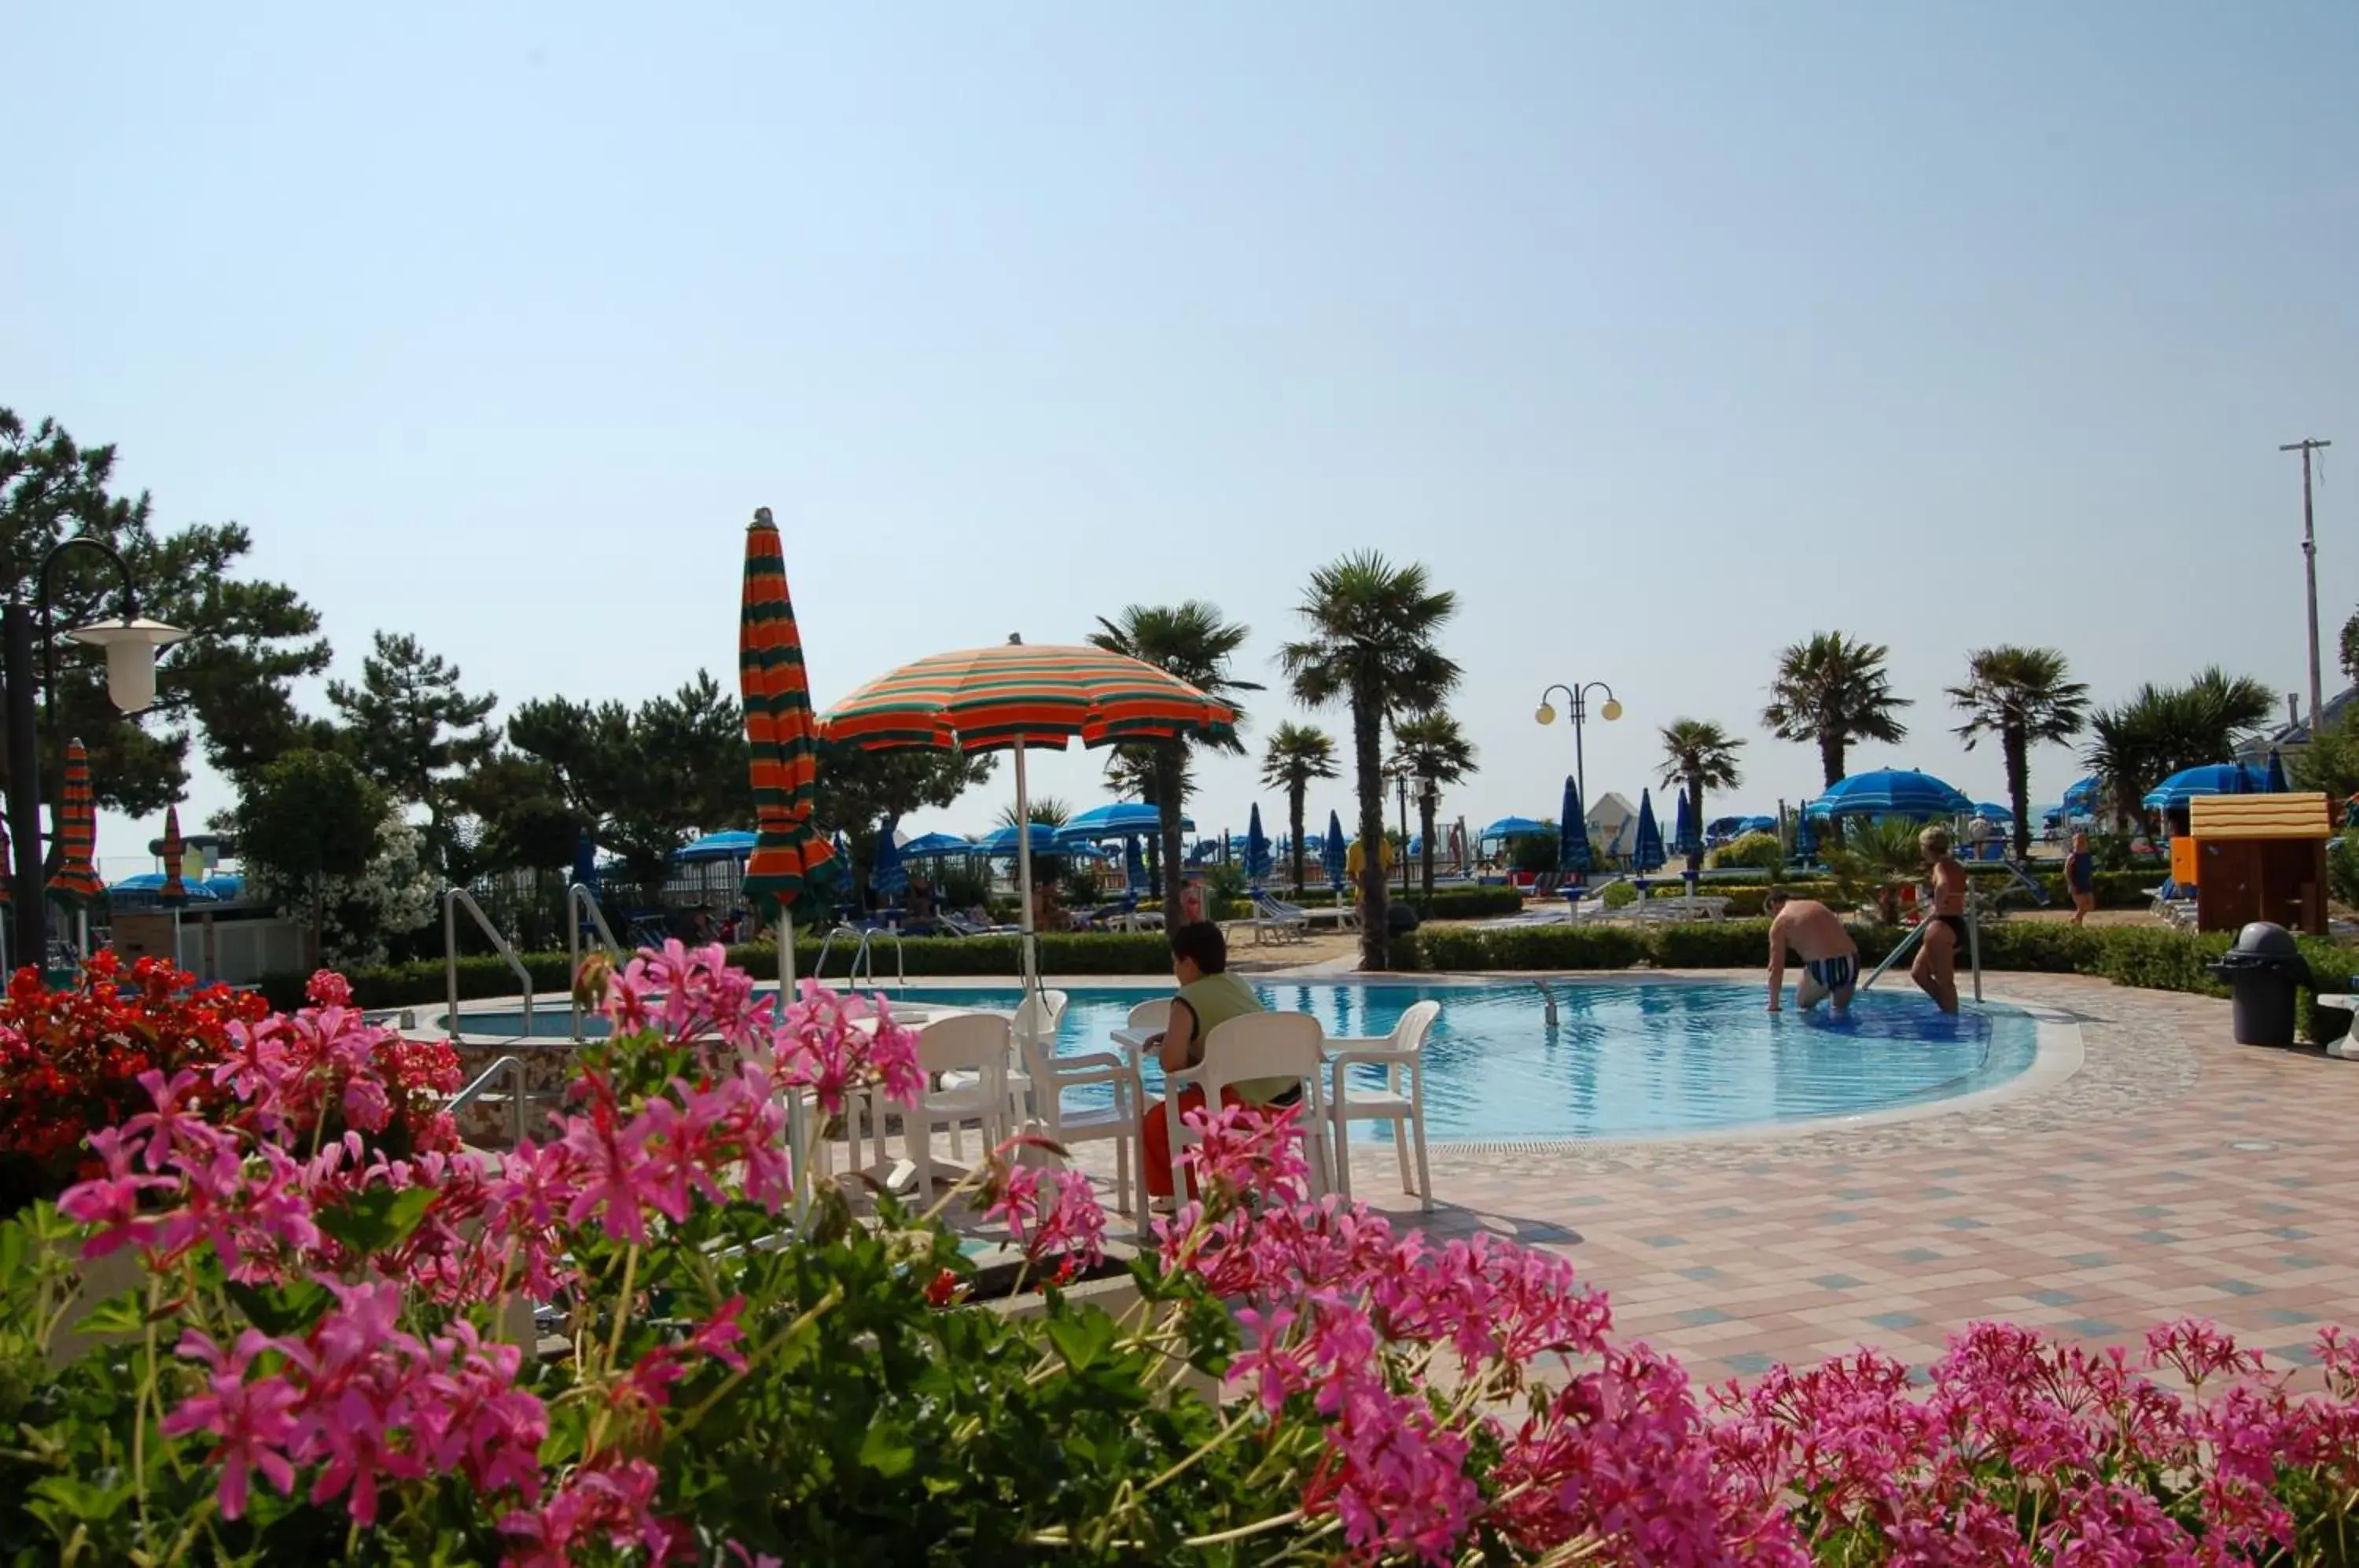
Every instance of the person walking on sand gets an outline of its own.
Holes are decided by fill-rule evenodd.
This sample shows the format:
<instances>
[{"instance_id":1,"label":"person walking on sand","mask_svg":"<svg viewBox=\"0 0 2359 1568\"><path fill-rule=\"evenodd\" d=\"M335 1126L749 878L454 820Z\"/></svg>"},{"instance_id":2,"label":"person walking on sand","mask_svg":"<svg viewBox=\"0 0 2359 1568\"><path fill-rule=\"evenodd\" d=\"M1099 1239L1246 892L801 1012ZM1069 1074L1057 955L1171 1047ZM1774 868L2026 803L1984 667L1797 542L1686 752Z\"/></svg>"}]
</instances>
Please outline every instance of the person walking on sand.
<instances>
[{"instance_id":1,"label":"person walking on sand","mask_svg":"<svg viewBox=\"0 0 2359 1568\"><path fill-rule=\"evenodd\" d=\"M2075 909L2071 923L2079 927L2094 909L2093 876L2093 861L2085 830L2073 833L2064 868L2066 885Z\"/></svg>"},{"instance_id":2,"label":"person walking on sand","mask_svg":"<svg viewBox=\"0 0 2359 1568\"><path fill-rule=\"evenodd\" d=\"M1969 875L1951 854L1951 835L1948 830L1938 826L1926 828L1918 837L1931 891L1930 908L1910 975L1944 1013L1957 1013L1959 1005L1955 976L1958 956L1967 939L1965 913Z\"/></svg>"},{"instance_id":3,"label":"person walking on sand","mask_svg":"<svg viewBox=\"0 0 2359 1568\"><path fill-rule=\"evenodd\" d=\"M1795 898L1784 890L1771 890L1763 907L1772 918L1769 932L1769 1012L1781 1011L1783 976L1789 949L1803 961L1804 974L1797 987L1797 1007L1807 1013L1822 998L1831 998L1834 1016L1847 1017L1858 974L1858 951L1850 932L1834 912L1818 901Z\"/></svg>"}]
</instances>

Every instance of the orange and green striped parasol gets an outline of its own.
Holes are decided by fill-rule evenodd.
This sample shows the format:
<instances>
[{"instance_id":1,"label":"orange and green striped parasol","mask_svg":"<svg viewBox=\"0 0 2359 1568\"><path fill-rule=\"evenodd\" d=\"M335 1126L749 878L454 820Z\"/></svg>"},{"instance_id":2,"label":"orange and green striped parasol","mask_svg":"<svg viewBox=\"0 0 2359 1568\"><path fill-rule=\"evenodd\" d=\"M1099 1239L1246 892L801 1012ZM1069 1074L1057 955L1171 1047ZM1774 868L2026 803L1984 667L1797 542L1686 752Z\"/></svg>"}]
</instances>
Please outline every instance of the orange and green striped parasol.
<instances>
[{"instance_id":1,"label":"orange and green striped parasol","mask_svg":"<svg viewBox=\"0 0 2359 1568\"><path fill-rule=\"evenodd\" d=\"M762 507L747 529L740 630L740 681L748 737L757 833L742 887L758 914L775 905L782 910L793 905L812 872L833 856L830 844L811 825L816 768L814 733L804 661L786 576L779 534L768 507Z\"/></svg>"},{"instance_id":2,"label":"orange and green striped parasol","mask_svg":"<svg viewBox=\"0 0 2359 1568\"><path fill-rule=\"evenodd\" d=\"M57 841L61 854L58 868L48 882L49 892L71 903L84 904L101 898L104 890L94 867L95 812L87 753L82 742L76 738L67 746L61 801L57 813Z\"/></svg>"},{"instance_id":3,"label":"orange and green striped parasol","mask_svg":"<svg viewBox=\"0 0 2359 1568\"><path fill-rule=\"evenodd\" d=\"M168 805L160 851L166 866L165 879L158 892L158 902L168 909L184 907L189 899L189 891L182 876L182 862L188 850L178 821L176 805Z\"/></svg>"},{"instance_id":4,"label":"orange and green striped parasol","mask_svg":"<svg viewBox=\"0 0 2359 1568\"><path fill-rule=\"evenodd\" d=\"M1013 641L1006 645L931 656L894 670L854 691L819 722L821 737L873 749L908 747L980 751L1028 747L1064 748L1073 736L1093 746L1187 734L1216 738L1234 733L1235 712L1194 687L1143 661L1093 647L1028 646Z\"/></svg>"}]
</instances>

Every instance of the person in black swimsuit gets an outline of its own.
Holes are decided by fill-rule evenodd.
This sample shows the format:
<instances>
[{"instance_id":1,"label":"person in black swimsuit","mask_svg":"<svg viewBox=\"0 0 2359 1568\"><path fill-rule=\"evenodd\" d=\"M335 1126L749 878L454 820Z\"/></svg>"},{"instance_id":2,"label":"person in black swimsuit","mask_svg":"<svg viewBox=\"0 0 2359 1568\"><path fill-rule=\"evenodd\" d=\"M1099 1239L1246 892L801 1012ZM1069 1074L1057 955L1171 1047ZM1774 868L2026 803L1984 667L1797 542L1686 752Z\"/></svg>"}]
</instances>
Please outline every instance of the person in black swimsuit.
<instances>
[{"instance_id":1,"label":"person in black swimsuit","mask_svg":"<svg viewBox=\"0 0 2359 1568\"><path fill-rule=\"evenodd\" d=\"M1951 854L1951 836L1946 828L1930 826L1919 834L1919 845L1927 868L1931 898L1926 928L1911 969L1911 976L1944 1013L1956 1013L1959 1006L1955 975L1958 959L1967 942L1965 912L1969 874Z\"/></svg>"}]
</instances>

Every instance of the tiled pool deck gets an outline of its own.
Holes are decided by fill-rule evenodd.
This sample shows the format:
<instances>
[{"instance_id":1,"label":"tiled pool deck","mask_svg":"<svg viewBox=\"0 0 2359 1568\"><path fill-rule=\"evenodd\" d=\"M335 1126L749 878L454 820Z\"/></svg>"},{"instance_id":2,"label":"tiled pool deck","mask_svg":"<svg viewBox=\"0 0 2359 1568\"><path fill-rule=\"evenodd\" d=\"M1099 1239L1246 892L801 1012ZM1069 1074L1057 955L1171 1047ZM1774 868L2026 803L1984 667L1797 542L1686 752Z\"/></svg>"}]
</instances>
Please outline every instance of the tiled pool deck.
<instances>
[{"instance_id":1,"label":"tiled pool deck","mask_svg":"<svg viewBox=\"0 0 2359 1568\"><path fill-rule=\"evenodd\" d=\"M1485 1229L1567 1254L1585 1278L1609 1290L1620 1333L1677 1352L1699 1378L1715 1380L1871 1345L1914 1364L1937 1356L1950 1333L1976 1319L2005 1318L2096 1343L2135 1343L2153 1323L2190 1314L2213 1319L2282 1365L2301 1366L2319 1323L2359 1324L2359 1062L2230 1044L2227 1004L2065 977L1995 977L1993 995L2057 1009L2079 1023L2084 1060L2069 1080L2002 1104L1873 1128L1679 1143L1535 1146L1516 1152L1431 1147L1437 1212L1427 1217L1399 1194L1389 1148L1354 1145L1354 1195L1443 1236Z\"/></svg>"}]
</instances>

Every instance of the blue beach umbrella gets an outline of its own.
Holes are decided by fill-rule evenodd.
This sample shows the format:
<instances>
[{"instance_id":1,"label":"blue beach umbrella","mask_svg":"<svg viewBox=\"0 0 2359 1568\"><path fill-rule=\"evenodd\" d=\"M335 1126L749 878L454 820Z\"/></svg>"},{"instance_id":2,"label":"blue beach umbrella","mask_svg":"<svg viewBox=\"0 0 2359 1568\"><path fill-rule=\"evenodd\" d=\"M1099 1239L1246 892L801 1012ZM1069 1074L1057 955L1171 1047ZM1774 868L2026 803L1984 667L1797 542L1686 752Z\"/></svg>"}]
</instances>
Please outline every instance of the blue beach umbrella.
<instances>
[{"instance_id":1,"label":"blue beach umbrella","mask_svg":"<svg viewBox=\"0 0 2359 1568\"><path fill-rule=\"evenodd\" d=\"M1261 815L1256 802L1251 806L1245 844L1245 869L1249 879L1263 879L1271 876L1271 846L1263 828Z\"/></svg>"},{"instance_id":2,"label":"blue beach umbrella","mask_svg":"<svg viewBox=\"0 0 2359 1568\"><path fill-rule=\"evenodd\" d=\"M1575 778L1568 774L1565 780L1559 829L1559 849L1560 871L1571 874L1586 874L1594 868L1582 798Z\"/></svg>"},{"instance_id":3,"label":"blue beach umbrella","mask_svg":"<svg viewBox=\"0 0 2359 1568\"><path fill-rule=\"evenodd\" d=\"M1808 865L1816 861L1819 852L1811 824L1811 814L1806 807L1798 812L1793 848L1794 861L1799 864Z\"/></svg>"},{"instance_id":4,"label":"blue beach umbrella","mask_svg":"<svg viewBox=\"0 0 2359 1568\"><path fill-rule=\"evenodd\" d=\"M147 873L127 877L108 886L107 891L111 906L118 909L169 907L166 902L167 873ZM223 897L212 882L199 881L183 883L183 901L187 903L213 903Z\"/></svg>"},{"instance_id":5,"label":"blue beach umbrella","mask_svg":"<svg viewBox=\"0 0 2359 1568\"><path fill-rule=\"evenodd\" d=\"M1160 833L1160 809L1153 805L1136 801L1115 801L1078 814L1057 832L1058 842L1093 841L1137 835L1152 835ZM1180 823L1183 832L1193 832L1196 824L1184 814Z\"/></svg>"},{"instance_id":6,"label":"blue beach umbrella","mask_svg":"<svg viewBox=\"0 0 2359 1568\"><path fill-rule=\"evenodd\" d=\"M2143 798L2142 805L2150 810L2182 810L2195 798L2229 794L2265 793L2267 783L2267 768L2246 764L2226 763L2186 768L2167 778Z\"/></svg>"},{"instance_id":7,"label":"blue beach umbrella","mask_svg":"<svg viewBox=\"0 0 2359 1568\"><path fill-rule=\"evenodd\" d=\"M974 847L971 841L960 835L940 833L932 833L913 839L899 846L903 859L940 857L972 853Z\"/></svg>"},{"instance_id":8,"label":"blue beach umbrella","mask_svg":"<svg viewBox=\"0 0 2359 1568\"><path fill-rule=\"evenodd\" d=\"M674 851L671 857L675 862L686 864L724 860L745 860L752 855L757 841L757 834L752 832L734 830L705 834Z\"/></svg>"},{"instance_id":9,"label":"blue beach umbrella","mask_svg":"<svg viewBox=\"0 0 2359 1568\"><path fill-rule=\"evenodd\" d=\"M1972 816L1995 822L2013 822L2013 813L2007 806L1993 802L1977 802L1973 806Z\"/></svg>"},{"instance_id":10,"label":"blue beach umbrella","mask_svg":"<svg viewBox=\"0 0 2359 1568\"><path fill-rule=\"evenodd\" d=\"M1136 834L1124 838L1124 862L1125 884L1133 895L1142 891L1148 886L1142 849L1142 841Z\"/></svg>"},{"instance_id":11,"label":"blue beach umbrella","mask_svg":"<svg viewBox=\"0 0 2359 1568\"><path fill-rule=\"evenodd\" d=\"M1834 817L1853 815L1877 817L1896 816L1918 819L1955 816L1973 810L1972 800L1960 790L1935 777L1910 769L1881 769L1848 777L1828 789L1808 808L1812 814Z\"/></svg>"},{"instance_id":12,"label":"blue beach umbrella","mask_svg":"<svg viewBox=\"0 0 2359 1568\"><path fill-rule=\"evenodd\" d=\"M1339 889L1343 886L1346 874L1348 847L1338 812L1331 811L1330 822L1321 847L1322 867L1332 886Z\"/></svg>"},{"instance_id":13,"label":"blue beach umbrella","mask_svg":"<svg viewBox=\"0 0 2359 1568\"><path fill-rule=\"evenodd\" d=\"M2101 785L2098 778L2093 775L2082 779L2072 785L2064 792L2060 804L2062 811L2081 814L2093 814L2098 810Z\"/></svg>"},{"instance_id":14,"label":"blue beach umbrella","mask_svg":"<svg viewBox=\"0 0 2359 1568\"><path fill-rule=\"evenodd\" d=\"M1667 863L1664 842L1652 803L1650 790L1642 789L1633 855L1633 867L1641 875L1659 869Z\"/></svg>"},{"instance_id":15,"label":"blue beach umbrella","mask_svg":"<svg viewBox=\"0 0 2359 1568\"><path fill-rule=\"evenodd\" d=\"M907 890L909 881L901 849L894 841L894 818L887 817L878 835L868 880L872 890L889 898L897 897Z\"/></svg>"},{"instance_id":16,"label":"blue beach umbrella","mask_svg":"<svg viewBox=\"0 0 2359 1568\"><path fill-rule=\"evenodd\" d=\"M1693 855L1701 853L1702 844L1698 823L1688 791L1681 789L1678 793L1672 851L1682 855Z\"/></svg>"},{"instance_id":17,"label":"blue beach umbrella","mask_svg":"<svg viewBox=\"0 0 2359 1568\"><path fill-rule=\"evenodd\" d=\"M1775 832L1778 826L1777 818L1765 815L1754 815L1743 818L1736 830L1739 834L1760 832Z\"/></svg>"},{"instance_id":18,"label":"blue beach umbrella","mask_svg":"<svg viewBox=\"0 0 2359 1568\"><path fill-rule=\"evenodd\" d=\"M2290 787L2281 756L2278 750L2272 748L2268 755L2266 770L2265 789L2267 792L2277 793L2289 792Z\"/></svg>"},{"instance_id":19,"label":"blue beach umbrella","mask_svg":"<svg viewBox=\"0 0 2359 1568\"><path fill-rule=\"evenodd\" d=\"M1518 816L1510 816L1497 820L1484 828L1477 837L1484 843L1529 837L1546 837L1549 831L1547 823Z\"/></svg>"}]
</instances>

